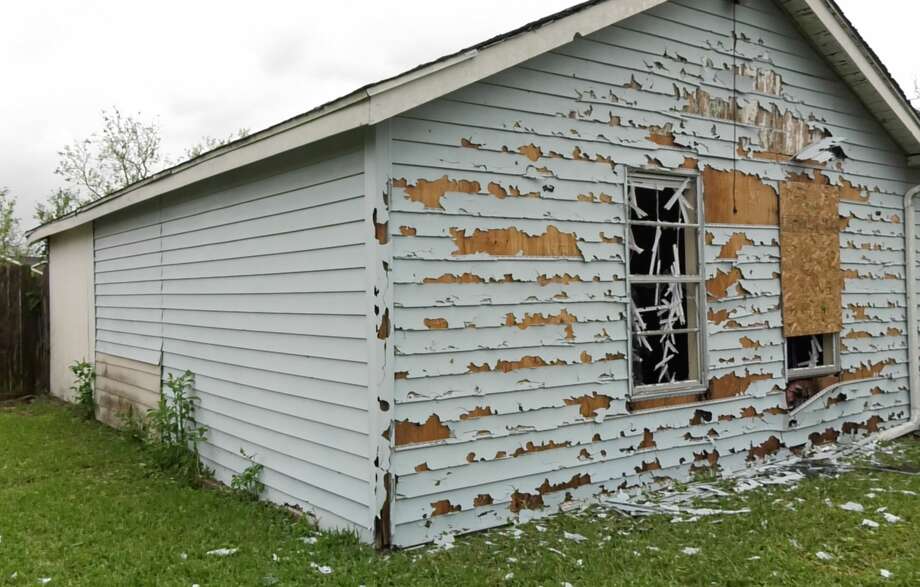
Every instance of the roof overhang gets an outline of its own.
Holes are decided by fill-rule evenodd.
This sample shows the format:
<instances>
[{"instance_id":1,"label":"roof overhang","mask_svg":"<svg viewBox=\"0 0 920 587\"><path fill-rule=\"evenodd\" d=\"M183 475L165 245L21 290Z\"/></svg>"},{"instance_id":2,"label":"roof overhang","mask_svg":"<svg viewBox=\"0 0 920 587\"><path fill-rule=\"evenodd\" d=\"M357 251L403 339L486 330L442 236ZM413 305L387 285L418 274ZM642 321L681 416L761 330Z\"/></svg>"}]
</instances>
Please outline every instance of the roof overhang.
<instances>
[{"instance_id":1,"label":"roof overhang","mask_svg":"<svg viewBox=\"0 0 920 587\"><path fill-rule=\"evenodd\" d=\"M574 37L587 35L661 4L668 0L591 0L470 48L418 67L400 75L365 87L303 114L158 173L27 232L28 241L33 243L144 201L350 130L373 125L570 42ZM920 166L920 117L884 67L832 0L779 0L805 33L850 85L908 155L908 164Z\"/></svg>"},{"instance_id":2,"label":"roof overhang","mask_svg":"<svg viewBox=\"0 0 920 587\"><path fill-rule=\"evenodd\" d=\"M884 65L833 0L781 0L781 4L794 19L805 36L852 89L908 156L908 165L920 167L920 116Z\"/></svg>"}]
</instances>

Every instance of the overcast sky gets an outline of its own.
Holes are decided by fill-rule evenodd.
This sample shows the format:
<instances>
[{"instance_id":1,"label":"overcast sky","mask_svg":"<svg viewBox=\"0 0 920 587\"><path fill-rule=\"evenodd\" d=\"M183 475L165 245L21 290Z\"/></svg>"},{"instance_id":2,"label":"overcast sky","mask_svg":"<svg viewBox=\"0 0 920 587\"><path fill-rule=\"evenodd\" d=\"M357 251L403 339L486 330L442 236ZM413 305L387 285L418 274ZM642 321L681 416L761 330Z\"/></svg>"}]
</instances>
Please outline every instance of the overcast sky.
<instances>
[{"instance_id":1,"label":"overcast sky","mask_svg":"<svg viewBox=\"0 0 920 587\"><path fill-rule=\"evenodd\" d=\"M440 56L574 4L578 0L467 0L452 3L429 0L248 1L160 0L156 2L84 0L80 2L0 1L0 186L7 185L18 199L24 229L32 226L33 205L61 183L54 173L58 149L99 129L101 109L117 106L124 112L159 118L166 154L177 154L204 135L225 136L239 127L257 130L302 112L360 86ZM837 0L906 90L920 74L920 53L912 43L920 17L920 4L915 0Z\"/></svg>"}]
</instances>

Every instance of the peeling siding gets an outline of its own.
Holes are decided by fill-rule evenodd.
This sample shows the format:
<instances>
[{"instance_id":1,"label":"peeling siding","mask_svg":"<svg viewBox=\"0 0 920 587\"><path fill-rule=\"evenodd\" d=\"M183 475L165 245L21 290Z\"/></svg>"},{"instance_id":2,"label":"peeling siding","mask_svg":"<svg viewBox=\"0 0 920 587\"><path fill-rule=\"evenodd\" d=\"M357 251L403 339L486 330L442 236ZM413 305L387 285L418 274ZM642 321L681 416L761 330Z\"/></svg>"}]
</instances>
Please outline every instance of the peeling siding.
<instances>
[{"instance_id":1,"label":"peeling siding","mask_svg":"<svg viewBox=\"0 0 920 587\"><path fill-rule=\"evenodd\" d=\"M248 464L239 455L240 447L265 466L263 477L269 500L301 507L316 514L322 525L352 529L368 541L372 531L368 485L368 352L367 339L364 151L359 137L322 145L255 169L243 170L223 181L176 193L98 220L95 232L97 351L124 361L146 363L167 374L191 370L196 376L196 391L201 399L197 418L210 429L200 454L224 483ZM108 361L100 376L107 378L115 363Z\"/></svg>"},{"instance_id":2,"label":"peeling siding","mask_svg":"<svg viewBox=\"0 0 920 587\"><path fill-rule=\"evenodd\" d=\"M811 443L850 438L896 424L908 416L902 193L920 180L906 169L904 154L772 2L743 1L733 10L728 0L673 1L415 109L391 121L392 192L388 227L392 249L395 429L391 473L396 479L392 516L397 546L426 542L444 531L469 531L554 512L565 502L667 478L687 479L697 470L714 468L724 474ZM710 400L632 412L629 395L624 183L628 168L698 170L704 190ZM832 397L819 397L791 415L786 408L778 195L783 182L826 184L839 188L843 329L840 335L844 382ZM824 136L845 137L846 160L795 162L794 154Z\"/></svg>"}]
</instances>

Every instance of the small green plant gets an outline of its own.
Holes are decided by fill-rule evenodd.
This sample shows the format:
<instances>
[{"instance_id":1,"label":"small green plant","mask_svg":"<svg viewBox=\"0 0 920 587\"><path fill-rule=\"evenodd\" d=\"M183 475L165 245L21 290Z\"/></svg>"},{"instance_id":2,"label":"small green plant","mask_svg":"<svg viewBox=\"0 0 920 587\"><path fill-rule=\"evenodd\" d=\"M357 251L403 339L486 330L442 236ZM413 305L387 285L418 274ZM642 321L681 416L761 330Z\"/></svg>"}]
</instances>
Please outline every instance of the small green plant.
<instances>
[{"instance_id":1,"label":"small green plant","mask_svg":"<svg viewBox=\"0 0 920 587\"><path fill-rule=\"evenodd\" d=\"M169 374L165 386L168 390L161 388L158 406L148 414L149 440L154 461L163 469L174 473L179 477L194 483L201 480L208 472L201 466L198 444L206 438L207 428L198 424L195 415L195 405L198 399L192 392L194 385L194 376L189 370L179 377Z\"/></svg>"},{"instance_id":2,"label":"small green plant","mask_svg":"<svg viewBox=\"0 0 920 587\"><path fill-rule=\"evenodd\" d=\"M146 417L137 412L132 405L129 405L127 410L120 414L121 426L122 431L130 438L135 441L142 442L147 442L149 439L149 434L148 425Z\"/></svg>"},{"instance_id":3,"label":"small green plant","mask_svg":"<svg viewBox=\"0 0 920 587\"><path fill-rule=\"evenodd\" d=\"M240 474L233 475L231 482L231 488L240 495L246 498L254 501L258 499L264 490L264 485L260 480L264 465L256 463L254 459L255 455L249 455L241 447L240 454L249 461L250 465L243 470Z\"/></svg>"},{"instance_id":4,"label":"small green plant","mask_svg":"<svg viewBox=\"0 0 920 587\"><path fill-rule=\"evenodd\" d=\"M95 413L94 382L95 376L95 370L93 365L83 360L73 362L70 368L76 379L71 389L74 393L75 404L78 410L84 418L89 419L93 417Z\"/></svg>"}]
</instances>

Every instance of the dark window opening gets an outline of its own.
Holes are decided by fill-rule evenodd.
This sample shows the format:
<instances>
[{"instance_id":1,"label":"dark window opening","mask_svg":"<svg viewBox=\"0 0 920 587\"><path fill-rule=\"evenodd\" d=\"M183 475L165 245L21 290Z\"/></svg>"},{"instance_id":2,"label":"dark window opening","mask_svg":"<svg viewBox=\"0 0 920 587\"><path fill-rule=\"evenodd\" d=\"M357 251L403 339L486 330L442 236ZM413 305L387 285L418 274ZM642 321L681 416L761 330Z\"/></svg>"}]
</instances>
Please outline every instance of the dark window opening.
<instances>
[{"instance_id":1,"label":"dark window opening","mask_svg":"<svg viewBox=\"0 0 920 587\"><path fill-rule=\"evenodd\" d=\"M669 394L697 388L702 385L702 345L700 328L701 296L703 281L701 271L698 214L699 202L694 180L674 177L642 177L631 182L628 188L629 221L628 234L632 336L631 343L633 388L640 394Z\"/></svg>"},{"instance_id":2,"label":"dark window opening","mask_svg":"<svg viewBox=\"0 0 920 587\"><path fill-rule=\"evenodd\" d=\"M791 337L786 339L786 356L787 378L786 400L788 409L795 409L826 388L839 382L837 359L837 335L832 334Z\"/></svg>"}]
</instances>

